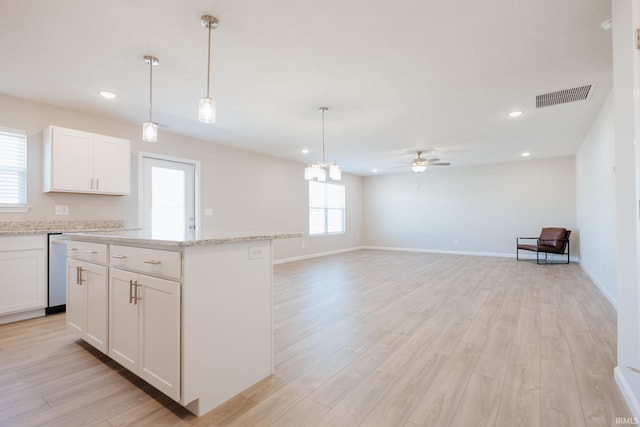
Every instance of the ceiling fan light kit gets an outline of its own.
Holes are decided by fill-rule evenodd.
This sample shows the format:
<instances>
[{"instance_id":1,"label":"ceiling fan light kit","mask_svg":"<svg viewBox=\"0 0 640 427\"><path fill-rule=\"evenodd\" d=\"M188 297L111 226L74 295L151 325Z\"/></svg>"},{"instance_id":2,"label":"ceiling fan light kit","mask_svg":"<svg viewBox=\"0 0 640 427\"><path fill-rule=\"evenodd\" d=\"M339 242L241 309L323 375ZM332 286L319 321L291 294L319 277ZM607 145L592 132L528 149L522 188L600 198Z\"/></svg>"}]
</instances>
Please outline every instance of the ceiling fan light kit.
<instances>
[{"instance_id":1,"label":"ceiling fan light kit","mask_svg":"<svg viewBox=\"0 0 640 427\"><path fill-rule=\"evenodd\" d=\"M341 180L341 168L334 162L328 164L325 160L325 149L324 126L324 113L329 109L326 107L320 107L319 111L322 113L322 161L307 165L304 172L304 176L305 180L313 180L315 179L321 182L326 181L327 175L327 167L329 171L329 176L332 180L339 181Z\"/></svg>"},{"instance_id":2,"label":"ceiling fan light kit","mask_svg":"<svg viewBox=\"0 0 640 427\"><path fill-rule=\"evenodd\" d=\"M421 157L423 151L417 151L417 158L413 159L411 163L411 168L413 172L420 173L424 172L428 166L448 166L452 163L444 162L439 162L440 159L437 158L427 159Z\"/></svg>"}]
</instances>

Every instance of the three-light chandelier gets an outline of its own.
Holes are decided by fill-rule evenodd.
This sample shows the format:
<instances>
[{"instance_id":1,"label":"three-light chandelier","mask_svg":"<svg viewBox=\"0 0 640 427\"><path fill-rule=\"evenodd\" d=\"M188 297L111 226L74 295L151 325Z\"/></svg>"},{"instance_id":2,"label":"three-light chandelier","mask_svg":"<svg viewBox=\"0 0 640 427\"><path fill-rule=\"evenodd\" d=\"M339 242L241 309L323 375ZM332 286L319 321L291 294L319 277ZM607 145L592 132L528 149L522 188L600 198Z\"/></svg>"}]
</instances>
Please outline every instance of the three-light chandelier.
<instances>
[{"instance_id":1,"label":"three-light chandelier","mask_svg":"<svg viewBox=\"0 0 640 427\"><path fill-rule=\"evenodd\" d=\"M341 181L341 168L334 162L329 163L325 161L325 132L324 125L325 113L329 108L322 106L319 110L322 114L322 161L307 165L305 169L304 176L305 180L311 180L326 181L327 173L327 168L329 171L329 176L332 180Z\"/></svg>"}]
</instances>

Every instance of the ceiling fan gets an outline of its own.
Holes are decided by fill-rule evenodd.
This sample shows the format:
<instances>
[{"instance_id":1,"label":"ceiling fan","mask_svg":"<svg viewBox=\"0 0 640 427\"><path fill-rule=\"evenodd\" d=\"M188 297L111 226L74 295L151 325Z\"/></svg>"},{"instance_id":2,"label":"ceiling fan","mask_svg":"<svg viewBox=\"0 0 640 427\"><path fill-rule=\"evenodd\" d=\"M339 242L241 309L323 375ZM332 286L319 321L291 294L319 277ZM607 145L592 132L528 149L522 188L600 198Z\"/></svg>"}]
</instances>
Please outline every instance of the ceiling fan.
<instances>
[{"instance_id":1,"label":"ceiling fan","mask_svg":"<svg viewBox=\"0 0 640 427\"><path fill-rule=\"evenodd\" d=\"M423 151L417 151L417 158L413 159L410 164L413 171L417 173L421 173L426 170L427 166L448 166L452 164L448 162L439 162L440 159L436 158L426 159L421 157Z\"/></svg>"}]
</instances>

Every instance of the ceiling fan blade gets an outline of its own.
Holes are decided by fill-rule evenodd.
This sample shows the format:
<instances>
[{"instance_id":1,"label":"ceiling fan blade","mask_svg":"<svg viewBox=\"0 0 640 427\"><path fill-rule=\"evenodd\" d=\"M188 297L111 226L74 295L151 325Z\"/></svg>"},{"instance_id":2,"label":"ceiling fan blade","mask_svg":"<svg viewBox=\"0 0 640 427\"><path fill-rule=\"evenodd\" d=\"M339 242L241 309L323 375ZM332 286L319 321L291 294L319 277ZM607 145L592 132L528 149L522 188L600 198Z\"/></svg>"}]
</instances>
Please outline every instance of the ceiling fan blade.
<instances>
[{"instance_id":1,"label":"ceiling fan blade","mask_svg":"<svg viewBox=\"0 0 640 427\"><path fill-rule=\"evenodd\" d=\"M439 161L441 159L437 158L430 158L432 159L428 159L427 162L430 163L434 163Z\"/></svg>"},{"instance_id":2,"label":"ceiling fan blade","mask_svg":"<svg viewBox=\"0 0 640 427\"><path fill-rule=\"evenodd\" d=\"M449 166L452 164L448 162L441 162L439 163L428 163L427 166Z\"/></svg>"}]
</instances>

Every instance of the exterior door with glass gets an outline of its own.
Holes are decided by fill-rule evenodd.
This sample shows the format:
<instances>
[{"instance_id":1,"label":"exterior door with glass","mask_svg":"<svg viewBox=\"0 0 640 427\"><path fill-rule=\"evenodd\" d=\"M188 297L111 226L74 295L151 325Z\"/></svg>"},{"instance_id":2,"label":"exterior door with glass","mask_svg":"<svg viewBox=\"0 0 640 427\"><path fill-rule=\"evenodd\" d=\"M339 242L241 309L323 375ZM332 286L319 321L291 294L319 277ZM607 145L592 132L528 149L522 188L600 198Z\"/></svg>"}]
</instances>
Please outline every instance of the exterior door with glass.
<instances>
[{"instance_id":1,"label":"exterior door with glass","mask_svg":"<svg viewBox=\"0 0 640 427\"><path fill-rule=\"evenodd\" d=\"M151 231L152 235L169 239L174 238L182 238L186 232L196 230L196 220L196 162L169 159L142 155L141 159L142 181L142 223L145 230Z\"/></svg>"}]
</instances>

